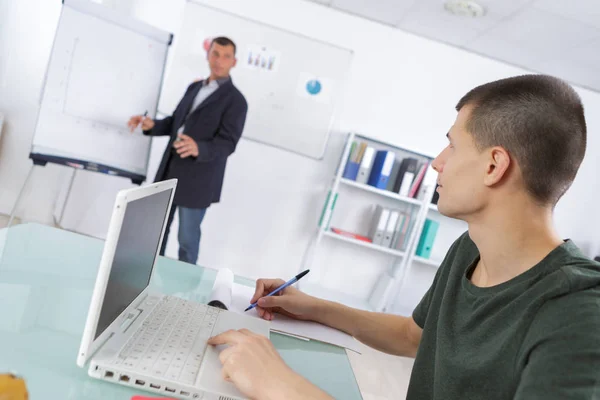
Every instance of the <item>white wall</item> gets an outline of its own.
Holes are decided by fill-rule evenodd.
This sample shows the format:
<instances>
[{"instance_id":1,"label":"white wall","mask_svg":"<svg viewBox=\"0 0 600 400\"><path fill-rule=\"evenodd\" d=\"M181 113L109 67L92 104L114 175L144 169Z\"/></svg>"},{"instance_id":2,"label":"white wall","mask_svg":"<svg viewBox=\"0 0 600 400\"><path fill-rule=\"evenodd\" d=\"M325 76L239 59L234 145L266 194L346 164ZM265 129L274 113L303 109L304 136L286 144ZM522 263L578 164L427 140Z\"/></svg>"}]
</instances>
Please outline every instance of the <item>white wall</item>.
<instances>
[{"instance_id":1,"label":"white wall","mask_svg":"<svg viewBox=\"0 0 600 400\"><path fill-rule=\"evenodd\" d=\"M204 224L200 264L215 267L228 267L242 275L290 277L298 270L305 249L315 230L328 183L335 172L345 132L354 131L433 154L445 146L445 134L455 118L454 105L465 92L480 83L526 72L519 69L301 0L227 0L205 0L205 4L224 9L259 21L354 50L354 57L344 103L324 160L316 161L246 140L241 141L236 153L230 158L221 203L210 208ZM29 165L27 158L34 122L37 100L58 10L56 3L39 0L12 2L8 14L1 13L0 64L10 55L4 77L0 76L0 108L6 112L7 125L0 149L0 212L7 212L12 204ZM600 95L581 89L589 124L589 149L576 182L556 209L556 223L563 236L572 238L587 248L597 247L599 242L595 233L600 215L593 203L600 193L600 185L594 181L594 173L599 170L600 134ZM327 271L319 276L345 292L366 297L378 274L386 268L386 258L368 251L326 241L319 266ZM128 7L137 17L161 28L177 33L184 5L184 0L131 0L132 7ZM44 172L43 188L33 204L38 217L52 209L54 190L60 178L54 167ZM409 273L407 304L415 303L434 273L434 268L423 267ZM112 193L104 189L103 204L97 204L96 218L79 218L80 228L102 232L101 221L107 223ZM28 11L28 25L16 23L15 19ZM172 239L168 254L176 255L176 244ZM162 150L156 144L155 155Z\"/></svg>"}]
</instances>

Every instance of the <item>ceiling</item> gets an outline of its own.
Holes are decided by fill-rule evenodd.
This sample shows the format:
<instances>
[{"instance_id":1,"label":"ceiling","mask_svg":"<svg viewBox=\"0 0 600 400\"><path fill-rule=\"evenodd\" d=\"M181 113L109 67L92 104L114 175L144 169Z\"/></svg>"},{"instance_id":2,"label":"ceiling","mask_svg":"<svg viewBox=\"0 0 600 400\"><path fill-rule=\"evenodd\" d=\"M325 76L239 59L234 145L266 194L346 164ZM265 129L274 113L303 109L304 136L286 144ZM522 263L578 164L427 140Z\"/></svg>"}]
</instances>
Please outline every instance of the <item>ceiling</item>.
<instances>
[{"instance_id":1,"label":"ceiling","mask_svg":"<svg viewBox=\"0 0 600 400\"><path fill-rule=\"evenodd\" d=\"M317 3L401 29L425 37L442 42L534 71L557 76L583 87L600 92L600 0L476 0L485 10L484 16L477 18L453 15L444 9L444 0L309 0Z\"/></svg>"}]
</instances>

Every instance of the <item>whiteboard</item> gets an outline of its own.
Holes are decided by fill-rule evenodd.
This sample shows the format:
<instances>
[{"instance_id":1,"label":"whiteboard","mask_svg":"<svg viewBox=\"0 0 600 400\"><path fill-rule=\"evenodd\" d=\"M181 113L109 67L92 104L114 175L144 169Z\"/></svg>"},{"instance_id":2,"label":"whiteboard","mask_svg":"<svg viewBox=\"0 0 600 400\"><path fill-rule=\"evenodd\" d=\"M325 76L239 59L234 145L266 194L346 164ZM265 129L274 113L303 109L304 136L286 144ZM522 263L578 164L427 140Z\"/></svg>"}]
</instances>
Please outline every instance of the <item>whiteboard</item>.
<instances>
[{"instance_id":1,"label":"whiteboard","mask_svg":"<svg viewBox=\"0 0 600 400\"><path fill-rule=\"evenodd\" d=\"M210 73L206 59L210 37L229 36L237 45L237 65L231 72L234 83L247 99L249 108L245 127L242 138L250 139L317 159L322 159L337 106L340 102L345 80L352 58L351 51L203 5L188 1L185 8L182 26L173 45L173 52L167 74L159 108L164 114L171 114L180 100L188 85L196 79L208 77Z\"/></svg>"},{"instance_id":2,"label":"whiteboard","mask_svg":"<svg viewBox=\"0 0 600 400\"><path fill-rule=\"evenodd\" d=\"M140 182L145 180L151 142L140 130L131 134L126 125L130 116L147 112L152 117L156 112L168 48L172 38L170 34L85 0L66 0L63 5L48 67L30 157L35 161L61 163L77 167L128 177Z\"/></svg>"}]
</instances>

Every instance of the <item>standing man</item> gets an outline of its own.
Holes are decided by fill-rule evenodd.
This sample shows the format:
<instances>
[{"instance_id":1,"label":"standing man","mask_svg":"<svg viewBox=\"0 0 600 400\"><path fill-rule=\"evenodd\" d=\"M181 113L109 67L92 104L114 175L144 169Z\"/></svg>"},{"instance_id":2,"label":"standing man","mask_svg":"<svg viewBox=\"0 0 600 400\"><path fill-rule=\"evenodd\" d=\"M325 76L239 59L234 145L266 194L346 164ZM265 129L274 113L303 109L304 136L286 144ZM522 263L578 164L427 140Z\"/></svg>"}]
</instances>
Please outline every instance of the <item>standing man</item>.
<instances>
[{"instance_id":1,"label":"standing man","mask_svg":"<svg viewBox=\"0 0 600 400\"><path fill-rule=\"evenodd\" d=\"M233 85L229 72L236 64L236 44L226 36L213 39L207 55L210 71L209 78L190 85L172 115L162 120L155 120L142 116L132 116L127 124L132 131L141 124L144 134L154 136L171 136L154 181L178 178L178 185L170 212L160 254L164 255L169 232L176 208L179 208L179 260L195 264L198 257L201 234L200 226L208 207L213 203L219 202L227 159L234 151L243 131L247 112L247 103L241 92Z\"/></svg>"}]
</instances>

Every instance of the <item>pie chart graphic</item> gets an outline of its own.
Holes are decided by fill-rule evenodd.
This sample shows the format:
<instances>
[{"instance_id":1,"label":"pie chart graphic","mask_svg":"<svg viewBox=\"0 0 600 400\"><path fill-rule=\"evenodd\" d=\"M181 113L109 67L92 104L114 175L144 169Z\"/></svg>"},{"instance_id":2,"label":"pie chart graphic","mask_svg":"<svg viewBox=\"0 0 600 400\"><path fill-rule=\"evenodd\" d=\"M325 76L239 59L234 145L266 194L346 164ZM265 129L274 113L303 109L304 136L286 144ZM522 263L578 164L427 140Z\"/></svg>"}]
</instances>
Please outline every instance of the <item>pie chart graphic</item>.
<instances>
[{"instance_id":1,"label":"pie chart graphic","mask_svg":"<svg viewBox=\"0 0 600 400\"><path fill-rule=\"evenodd\" d=\"M310 80L306 83L306 88L307 92L311 95L316 95L320 93L322 89L321 81L314 79Z\"/></svg>"}]
</instances>

